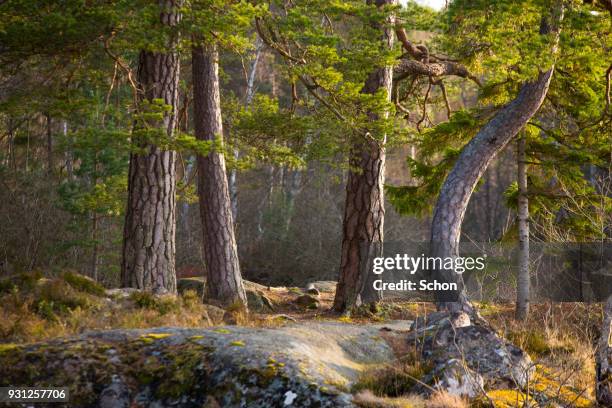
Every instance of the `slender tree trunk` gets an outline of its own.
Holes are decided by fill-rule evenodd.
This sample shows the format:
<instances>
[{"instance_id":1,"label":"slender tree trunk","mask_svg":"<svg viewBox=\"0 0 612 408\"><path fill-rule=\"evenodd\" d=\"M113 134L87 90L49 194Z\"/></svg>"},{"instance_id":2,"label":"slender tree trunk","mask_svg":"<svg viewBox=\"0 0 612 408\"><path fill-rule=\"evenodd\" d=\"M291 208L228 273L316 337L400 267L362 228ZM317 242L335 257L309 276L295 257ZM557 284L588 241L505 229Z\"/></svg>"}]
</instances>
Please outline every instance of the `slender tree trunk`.
<instances>
[{"instance_id":1,"label":"slender tree trunk","mask_svg":"<svg viewBox=\"0 0 612 408\"><path fill-rule=\"evenodd\" d=\"M347 184L343 224L343 236L339 279L333 309L337 312L344 313L363 303L375 303L383 297L380 291L375 291L372 286L369 261L374 257L382 255L384 216L385 210L384 206L385 138L381 143L371 139L361 140L354 143L349 161L350 167ZM362 93L373 94L384 88L390 100L393 72L391 66L378 69L369 76L362 89ZM388 48L392 48L394 39L391 21L385 28L381 27L383 44ZM374 4L378 7L395 4L395 0L368 0L368 4ZM371 114L372 120L380 119L376 115Z\"/></svg>"},{"instance_id":2,"label":"slender tree trunk","mask_svg":"<svg viewBox=\"0 0 612 408\"><path fill-rule=\"evenodd\" d=\"M518 208L517 212L519 243L517 291L516 316L517 320L525 320L529 312L530 282L530 275L529 264L530 250L529 246L530 242L529 210L528 206L527 185L526 154L526 136L523 132L517 143L518 195Z\"/></svg>"},{"instance_id":3,"label":"slender tree trunk","mask_svg":"<svg viewBox=\"0 0 612 408\"><path fill-rule=\"evenodd\" d=\"M284 226L285 234L289 232L293 218L295 210L295 200L301 189L302 179L302 172L298 169L290 170L287 183L286 190L286 205L287 211L286 210L285 228Z\"/></svg>"},{"instance_id":4,"label":"slender tree trunk","mask_svg":"<svg viewBox=\"0 0 612 408\"><path fill-rule=\"evenodd\" d=\"M498 112L463 149L453 168L447 177L441 189L435 208L432 222L430 248L431 256L442 258L459 256L459 243L463 218L474 188L491 161L526 124L539 109L547 93L555 66L541 73L536 80L524 84L515 99ZM438 281L458 283L458 290L454 293L437 291L437 300L438 308L453 311L465 311L471 314L473 310L465 292L462 276L450 268L433 271ZM556 33L558 38L559 26L563 13L562 6L559 1L550 18L542 20L540 34Z\"/></svg>"},{"instance_id":5,"label":"slender tree trunk","mask_svg":"<svg viewBox=\"0 0 612 408\"><path fill-rule=\"evenodd\" d=\"M180 218L182 222L183 228L188 237L188 242L191 242L191 232L189 216L190 210L190 205L188 201L183 201L181 205ZM184 178L188 183L190 179L191 181L191 176L195 168L194 163L190 157L188 163L185 169L185 174Z\"/></svg>"},{"instance_id":6,"label":"slender tree trunk","mask_svg":"<svg viewBox=\"0 0 612 408\"><path fill-rule=\"evenodd\" d=\"M98 281L98 256L99 258L98 251L99 245L97 240L98 238L98 217L96 213L92 211L92 229L91 233L92 245L91 272L91 276L93 280Z\"/></svg>"},{"instance_id":7,"label":"slender tree trunk","mask_svg":"<svg viewBox=\"0 0 612 408\"><path fill-rule=\"evenodd\" d=\"M599 340L596 357L596 401L603 407L608 407L612 406L612 296L611 294L604 306L604 317L602 325L601 336Z\"/></svg>"},{"instance_id":8,"label":"slender tree trunk","mask_svg":"<svg viewBox=\"0 0 612 408\"><path fill-rule=\"evenodd\" d=\"M265 170L266 182L265 186L266 192L262 196L260 203L258 206L257 219L257 236L256 240L260 241L264 238L265 232L265 214L267 210L271 207L272 202L274 193L275 175L275 167L272 165L266 165Z\"/></svg>"},{"instance_id":9,"label":"slender tree trunk","mask_svg":"<svg viewBox=\"0 0 612 408\"><path fill-rule=\"evenodd\" d=\"M212 151L206 156L198 156L198 191L203 233L203 239L207 276L207 299L226 305L239 304L246 307L247 303L246 296L240 272L236 241L234 233L232 213L224 155L219 151ZM194 116L196 137L200 140L213 140L223 137L218 70L218 53L214 45L199 45L192 48L192 61L194 100Z\"/></svg>"},{"instance_id":10,"label":"slender tree trunk","mask_svg":"<svg viewBox=\"0 0 612 408\"><path fill-rule=\"evenodd\" d=\"M128 200L124 230L122 277L123 285L162 293L176 293L175 249L176 187L176 152L164 150L143 140L133 140L139 151L131 154L128 179ZM177 121L178 103L178 83L180 66L176 36L171 36L166 52L141 51L139 56L138 83L142 91L140 101L160 99L172 109L164 114L161 123L152 124L136 123L137 130L155 126L164 129L168 137L173 137ZM175 26L180 20L179 8L183 2L176 0L167 0L159 2L161 22L167 26Z\"/></svg>"},{"instance_id":11,"label":"slender tree trunk","mask_svg":"<svg viewBox=\"0 0 612 408\"><path fill-rule=\"evenodd\" d=\"M263 48L263 41L258 36L255 46L255 55L250 68L245 94L245 105L247 108L251 105L255 92L255 83L257 68ZM238 200L237 177L237 170L233 167L230 171L229 182L229 186L232 209L233 220L237 222L238 212ZM237 161L239 157L239 149L233 149L233 158Z\"/></svg>"},{"instance_id":12,"label":"slender tree trunk","mask_svg":"<svg viewBox=\"0 0 612 408\"><path fill-rule=\"evenodd\" d=\"M72 180L74 177L74 175L72 153L69 148L67 149L64 156L65 156L65 163L67 175L69 180ZM66 141L68 132L68 123L65 119L62 122L62 134L64 138L64 141Z\"/></svg>"},{"instance_id":13,"label":"slender tree trunk","mask_svg":"<svg viewBox=\"0 0 612 408\"><path fill-rule=\"evenodd\" d=\"M48 175L51 175L53 171L53 147L52 126L52 122L51 117L48 113L46 116L47 127L46 132L47 141L46 145L47 153L47 171Z\"/></svg>"}]
</instances>

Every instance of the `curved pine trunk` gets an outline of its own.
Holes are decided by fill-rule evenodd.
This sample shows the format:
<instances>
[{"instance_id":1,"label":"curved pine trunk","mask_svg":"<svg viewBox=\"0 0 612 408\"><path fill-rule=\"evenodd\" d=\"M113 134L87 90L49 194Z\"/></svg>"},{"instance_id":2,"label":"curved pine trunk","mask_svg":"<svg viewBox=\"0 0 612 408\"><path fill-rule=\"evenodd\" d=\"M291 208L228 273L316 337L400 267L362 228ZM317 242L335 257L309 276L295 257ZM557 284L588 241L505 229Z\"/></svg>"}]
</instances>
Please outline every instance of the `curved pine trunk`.
<instances>
[{"instance_id":1,"label":"curved pine trunk","mask_svg":"<svg viewBox=\"0 0 612 408\"><path fill-rule=\"evenodd\" d=\"M175 251L176 171L176 152L163 150L158 147L136 139L134 142L140 151L131 154L130 159L128 182L128 199L124 229L122 272L122 281L125 286L162 293L167 292L176 293ZM153 124L165 130L169 138L173 137L177 116L178 85L180 64L178 54L176 50L177 38L173 37L168 41L167 52L140 51L137 81L141 91L139 97L141 102L159 99L172 108L164 114L161 123ZM168 0L160 2L160 21L167 26L174 26L180 21L180 1ZM145 125L136 123L137 128Z\"/></svg>"},{"instance_id":2,"label":"curved pine trunk","mask_svg":"<svg viewBox=\"0 0 612 408\"><path fill-rule=\"evenodd\" d=\"M223 152L212 151L206 156L197 155L199 202L203 233L203 241L207 278L207 299L226 305L247 305L246 295L240 272L225 161ZM200 140L210 141L223 137L218 70L218 53L215 47L209 45L203 46L193 46L192 55L193 87L194 91L194 116L196 137Z\"/></svg>"},{"instance_id":3,"label":"curved pine trunk","mask_svg":"<svg viewBox=\"0 0 612 408\"><path fill-rule=\"evenodd\" d=\"M350 166L347 183L343 225L343 236L339 279L333 307L336 312L346 312L363 303L375 303L381 299L381 292L372 288L369 260L382 254L384 215L384 188L385 154L384 141L378 142L371 140L359 140L353 145L349 162ZM362 89L362 93L373 94L382 89L386 90L389 100L391 94L393 70L391 66L378 69L369 76ZM384 45L389 48L393 48L393 34L392 23L382 28ZM395 4L395 0L376 0L367 3L374 3L378 7ZM377 115L372 114L372 120L379 119Z\"/></svg>"},{"instance_id":4,"label":"curved pine trunk","mask_svg":"<svg viewBox=\"0 0 612 408\"><path fill-rule=\"evenodd\" d=\"M437 200L432 221L430 248L431 256L443 258L459 256L459 245L462 222L472 193L477 183L493 159L521 130L539 109L547 93L555 66L541 73L536 80L524 84L515 99L499 111L464 148L444 183ZM438 292L437 297L438 308L453 311L465 311L471 314L473 310L465 291L462 277L451 269L434 270L434 275L440 281L457 283L459 289L453 294ZM559 4L558 9L553 11L551 21L543 18L540 33L542 34L555 33L558 40L559 24L563 15L563 7Z\"/></svg>"}]
</instances>

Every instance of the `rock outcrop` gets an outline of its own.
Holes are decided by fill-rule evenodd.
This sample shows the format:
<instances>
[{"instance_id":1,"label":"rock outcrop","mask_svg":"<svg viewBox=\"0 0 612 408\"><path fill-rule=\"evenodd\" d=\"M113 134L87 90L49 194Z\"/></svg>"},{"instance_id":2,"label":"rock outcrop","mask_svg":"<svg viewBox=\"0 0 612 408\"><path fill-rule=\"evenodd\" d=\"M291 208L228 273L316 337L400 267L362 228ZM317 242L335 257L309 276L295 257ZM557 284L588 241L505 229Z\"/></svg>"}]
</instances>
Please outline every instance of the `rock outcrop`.
<instances>
[{"instance_id":1,"label":"rock outcrop","mask_svg":"<svg viewBox=\"0 0 612 408\"><path fill-rule=\"evenodd\" d=\"M387 363L394 359L393 351L380 336L378 328L331 322L321 323L312 322L272 329L248 328L231 326L206 329L159 328L151 330L118 330L94 332L75 338L57 340L31 345L3 345L0 349L0 386L70 386L70 406L89 407L256 407L285 406L352 407L352 396L347 392L365 365Z\"/></svg>"},{"instance_id":2,"label":"rock outcrop","mask_svg":"<svg viewBox=\"0 0 612 408\"><path fill-rule=\"evenodd\" d=\"M473 397L492 389L523 389L533 377L536 369L528 354L522 350L496 334L494 330L481 323L473 324L469 316L464 313L450 314L446 312L436 312L415 321L408 335L408 341L421 355L432 368L421 381L435 388L445 390L452 394ZM418 387L420 392L427 392L426 388Z\"/></svg>"}]
</instances>

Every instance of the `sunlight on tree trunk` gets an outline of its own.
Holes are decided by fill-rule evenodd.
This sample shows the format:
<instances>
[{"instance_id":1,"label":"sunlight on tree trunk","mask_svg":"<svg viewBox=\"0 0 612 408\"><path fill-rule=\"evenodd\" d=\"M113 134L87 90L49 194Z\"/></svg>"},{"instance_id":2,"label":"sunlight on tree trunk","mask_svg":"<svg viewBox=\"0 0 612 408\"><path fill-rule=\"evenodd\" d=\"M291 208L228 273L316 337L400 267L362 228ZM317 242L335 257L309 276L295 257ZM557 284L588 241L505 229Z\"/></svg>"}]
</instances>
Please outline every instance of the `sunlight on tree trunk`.
<instances>
[{"instance_id":1,"label":"sunlight on tree trunk","mask_svg":"<svg viewBox=\"0 0 612 408\"><path fill-rule=\"evenodd\" d=\"M355 141L349 161L350 166L346 188L346 195L344 213L340 273L333 309L338 312L347 312L363 303L375 303L381 300L381 292L374 290L368 278L372 278L368 263L373 257L382 255L384 216L385 137L382 141L368 139ZM386 90L389 101L392 89L393 67L383 67L370 74L362 90L363 93L373 94L382 89ZM393 30L390 23L383 31L382 39L386 47L392 48L394 40ZM377 0L375 3L377 7L396 4L395 0ZM377 119L377 115L372 115L373 120Z\"/></svg>"},{"instance_id":2,"label":"sunlight on tree trunk","mask_svg":"<svg viewBox=\"0 0 612 408\"><path fill-rule=\"evenodd\" d=\"M554 65L546 71L540 73L537 79L522 86L516 98L497 113L464 148L441 188L434 210L431 233L431 256L443 258L459 256L459 244L461 232L461 225L471 196L478 182L492 160L517 134L527 123L539 109L548 91L554 69ZM447 299L448 294L438 293L437 303L439 308L451 311L465 311L471 314L474 310L465 293L462 276L451 269L433 271L438 279L445 282L457 282L459 290ZM553 47L555 52L558 39L559 27L563 14L563 6L558 3L551 17L542 19L541 34L556 33L556 39Z\"/></svg>"},{"instance_id":3,"label":"sunlight on tree trunk","mask_svg":"<svg viewBox=\"0 0 612 408\"><path fill-rule=\"evenodd\" d=\"M518 266L516 317L519 320L525 320L529 313L530 279L529 261L530 251L529 246L530 242L529 219L529 212L527 191L526 146L526 136L524 133L518 138L517 145L518 197L518 207L517 214L519 243Z\"/></svg>"}]
</instances>

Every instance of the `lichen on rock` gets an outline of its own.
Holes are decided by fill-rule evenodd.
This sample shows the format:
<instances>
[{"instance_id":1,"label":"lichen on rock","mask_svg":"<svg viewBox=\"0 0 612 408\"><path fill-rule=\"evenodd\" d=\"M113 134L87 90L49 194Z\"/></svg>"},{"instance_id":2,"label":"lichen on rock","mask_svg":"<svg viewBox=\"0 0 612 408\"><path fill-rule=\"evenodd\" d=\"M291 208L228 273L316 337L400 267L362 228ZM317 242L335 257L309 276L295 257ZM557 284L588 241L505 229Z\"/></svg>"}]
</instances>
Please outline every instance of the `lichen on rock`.
<instances>
[{"instance_id":1,"label":"lichen on rock","mask_svg":"<svg viewBox=\"0 0 612 408\"><path fill-rule=\"evenodd\" d=\"M378 328L327 322L290 325L276 329L267 329L236 327L208 329L157 328L149 330L116 330L92 332L77 337L21 346L7 346L0 350L0 386L69 386L71 406L127 407L132 406L155 407L169 406L186 407L258 407L281 406L290 399L293 406L348 407L354 405L345 385L355 381L364 366L391 361L395 357L389 346L377 337Z\"/></svg>"}]
</instances>

